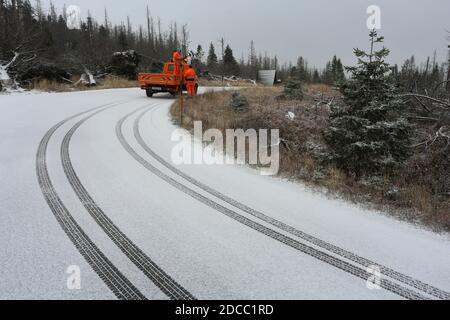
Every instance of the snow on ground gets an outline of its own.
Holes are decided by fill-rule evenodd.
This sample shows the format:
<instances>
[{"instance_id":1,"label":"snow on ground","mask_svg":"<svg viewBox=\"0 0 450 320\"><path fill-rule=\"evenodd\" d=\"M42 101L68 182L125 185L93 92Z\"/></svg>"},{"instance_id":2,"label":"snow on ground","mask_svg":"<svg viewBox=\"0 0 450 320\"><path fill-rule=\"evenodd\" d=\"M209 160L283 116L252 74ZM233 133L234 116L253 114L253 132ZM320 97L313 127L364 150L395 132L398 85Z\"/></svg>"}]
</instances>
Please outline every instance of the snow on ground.
<instances>
[{"instance_id":1,"label":"snow on ground","mask_svg":"<svg viewBox=\"0 0 450 320\"><path fill-rule=\"evenodd\" d=\"M0 95L0 218L0 288L0 299L77 299L81 298L98 299L106 299L114 297L74 247L60 227L46 203L38 186L35 170L35 156L39 142L48 129L61 120L83 110L89 109L98 104L98 93L48 94L27 94ZM67 276L66 271L71 264L81 266L83 291L69 291L66 285ZM123 93L112 90L104 93L102 100L107 102L122 99ZM57 153L48 156L56 161Z\"/></svg>"},{"instance_id":2,"label":"snow on ground","mask_svg":"<svg viewBox=\"0 0 450 320\"><path fill-rule=\"evenodd\" d=\"M124 104L101 113L87 122L75 133L70 149L73 165L80 179L96 202L121 230L163 269L198 298L212 299L399 299L396 295L384 290L368 290L365 282L309 256L300 253L244 226L182 193L149 172L132 158L122 147L116 137L115 128L117 121L130 112L146 104L152 109L142 120L142 134L147 144L168 161L174 143L169 140L174 129L167 112L172 101L163 95L148 99L138 88L70 93L7 95L0 96L0 182L0 262L0 299L18 298L109 299L115 297L87 264L61 229L44 200L38 185L35 172L35 154L40 140L48 129L61 120L79 112L106 103L128 99ZM303 231L450 292L450 239L342 201L332 200L310 191L301 185L274 178L260 176L258 172L244 166L180 166L183 171L229 196ZM64 135L78 120L73 120L61 128L50 142L48 153L49 172L56 189L76 220L91 238L129 280L150 299L165 299L164 295L124 256L87 213L68 184L60 163L59 148ZM166 174L179 180L175 175L146 154L134 139L132 127L135 115L124 124L124 136L141 156ZM82 272L82 289L78 291L67 290L65 269L71 265L80 265Z\"/></svg>"},{"instance_id":3,"label":"snow on ground","mask_svg":"<svg viewBox=\"0 0 450 320\"><path fill-rule=\"evenodd\" d=\"M9 81L10 79L10 78L6 70L3 66L0 66L0 81Z\"/></svg>"}]
</instances>

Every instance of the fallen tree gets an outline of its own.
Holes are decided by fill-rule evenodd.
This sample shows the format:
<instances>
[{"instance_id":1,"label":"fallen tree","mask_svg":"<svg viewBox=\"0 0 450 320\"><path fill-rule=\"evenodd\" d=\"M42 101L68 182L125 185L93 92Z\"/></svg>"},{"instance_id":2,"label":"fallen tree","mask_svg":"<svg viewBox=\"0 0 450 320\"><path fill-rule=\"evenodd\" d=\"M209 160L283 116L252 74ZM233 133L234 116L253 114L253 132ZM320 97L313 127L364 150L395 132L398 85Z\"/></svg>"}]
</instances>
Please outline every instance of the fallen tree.
<instances>
[{"instance_id":1,"label":"fallen tree","mask_svg":"<svg viewBox=\"0 0 450 320\"><path fill-rule=\"evenodd\" d=\"M112 56L110 67L111 71L115 74L120 76L124 76L131 80L136 79L140 60L140 55L133 50L129 50L122 52L115 52Z\"/></svg>"},{"instance_id":2,"label":"fallen tree","mask_svg":"<svg viewBox=\"0 0 450 320\"><path fill-rule=\"evenodd\" d=\"M429 151L433 147L440 145L443 151L447 151L450 145L450 102L447 91L438 89L449 81L445 81L438 85L431 95L425 90L425 93L414 92L402 94L397 97L402 99L409 100L411 107L409 111L409 119L416 122L416 136L422 141L417 141L413 146L413 148L425 148Z\"/></svg>"},{"instance_id":3,"label":"fallen tree","mask_svg":"<svg viewBox=\"0 0 450 320\"><path fill-rule=\"evenodd\" d=\"M16 61L19 58L20 54L16 52L14 52L14 56L10 61L6 63L0 64L0 91L2 91L17 90L19 87L16 81L11 78L9 74L9 70L11 67Z\"/></svg>"},{"instance_id":4,"label":"fallen tree","mask_svg":"<svg viewBox=\"0 0 450 320\"><path fill-rule=\"evenodd\" d=\"M93 75L91 71L86 68L84 69L84 73L81 75L79 80L72 85L77 86L78 84L82 84L86 86L93 86L97 85L96 77Z\"/></svg>"}]
</instances>

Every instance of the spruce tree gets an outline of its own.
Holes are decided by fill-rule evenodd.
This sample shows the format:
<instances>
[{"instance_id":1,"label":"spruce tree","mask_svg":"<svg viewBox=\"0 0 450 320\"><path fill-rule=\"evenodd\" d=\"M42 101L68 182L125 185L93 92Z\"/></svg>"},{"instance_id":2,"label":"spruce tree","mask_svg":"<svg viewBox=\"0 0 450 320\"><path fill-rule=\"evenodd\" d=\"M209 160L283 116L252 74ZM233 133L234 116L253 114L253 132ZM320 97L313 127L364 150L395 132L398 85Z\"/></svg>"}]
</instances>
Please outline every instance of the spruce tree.
<instances>
[{"instance_id":1,"label":"spruce tree","mask_svg":"<svg viewBox=\"0 0 450 320\"><path fill-rule=\"evenodd\" d=\"M384 39L375 30L370 32L370 42L371 48L369 53L358 49L354 51L358 61L357 66L345 68L351 73L351 78L340 86L344 104L333 108L330 117L329 127L324 131L324 138L331 152L329 157L337 166L358 178L366 176L390 173L404 161L409 156L410 136L410 126L408 122L401 114L402 101L396 97L397 93L390 74L390 66L385 60L389 53L389 49L383 48L375 52L375 46L381 44Z\"/></svg>"},{"instance_id":2,"label":"spruce tree","mask_svg":"<svg viewBox=\"0 0 450 320\"><path fill-rule=\"evenodd\" d=\"M314 69L312 80L312 83L320 83L322 81L318 70L316 69Z\"/></svg>"},{"instance_id":3,"label":"spruce tree","mask_svg":"<svg viewBox=\"0 0 450 320\"><path fill-rule=\"evenodd\" d=\"M345 80L345 74L343 65L341 61L341 59L337 59L336 64L336 70L334 82L338 84Z\"/></svg>"},{"instance_id":4,"label":"spruce tree","mask_svg":"<svg viewBox=\"0 0 450 320\"><path fill-rule=\"evenodd\" d=\"M193 57L191 63L194 67L196 69L201 70L203 63L204 53L203 49L201 45L198 45L197 48L196 52L193 55Z\"/></svg>"},{"instance_id":5,"label":"spruce tree","mask_svg":"<svg viewBox=\"0 0 450 320\"><path fill-rule=\"evenodd\" d=\"M337 79L338 75L338 60L336 56L335 54L331 62L332 77L333 83L335 83Z\"/></svg>"},{"instance_id":6,"label":"spruce tree","mask_svg":"<svg viewBox=\"0 0 450 320\"><path fill-rule=\"evenodd\" d=\"M310 82L310 74L308 68L308 64L306 60L302 57L299 57L297 61L297 73L298 73L297 77L303 82Z\"/></svg>"},{"instance_id":7,"label":"spruce tree","mask_svg":"<svg viewBox=\"0 0 450 320\"><path fill-rule=\"evenodd\" d=\"M304 96L303 91L303 87L301 79L297 76L292 76L294 77L289 77L284 83L284 95L289 99L302 100Z\"/></svg>"},{"instance_id":8,"label":"spruce tree","mask_svg":"<svg viewBox=\"0 0 450 320\"><path fill-rule=\"evenodd\" d=\"M215 71L217 67L218 60L213 43L211 43L210 46L207 59L207 65L210 70L211 71Z\"/></svg>"},{"instance_id":9,"label":"spruce tree","mask_svg":"<svg viewBox=\"0 0 450 320\"><path fill-rule=\"evenodd\" d=\"M323 82L330 85L338 85L343 81L345 80L345 75L344 68L342 64L341 59L338 59L336 55L334 55L331 61L328 62L323 73Z\"/></svg>"},{"instance_id":10,"label":"spruce tree","mask_svg":"<svg viewBox=\"0 0 450 320\"><path fill-rule=\"evenodd\" d=\"M203 60L204 56L204 52L202 46L199 44L197 47L197 49L195 54L195 58L201 63Z\"/></svg>"},{"instance_id":11,"label":"spruce tree","mask_svg":"<svg viewBox=\"0 0 450 320\"><path fill-rule=\"evenodd\" d=\"M223 63L224 67L225 74L230 75L239 75L240 71L239 70L239 66L233 54L233 52L230 46L228 45L227 45L224 51Z\"/></svg>"}]
</instances>

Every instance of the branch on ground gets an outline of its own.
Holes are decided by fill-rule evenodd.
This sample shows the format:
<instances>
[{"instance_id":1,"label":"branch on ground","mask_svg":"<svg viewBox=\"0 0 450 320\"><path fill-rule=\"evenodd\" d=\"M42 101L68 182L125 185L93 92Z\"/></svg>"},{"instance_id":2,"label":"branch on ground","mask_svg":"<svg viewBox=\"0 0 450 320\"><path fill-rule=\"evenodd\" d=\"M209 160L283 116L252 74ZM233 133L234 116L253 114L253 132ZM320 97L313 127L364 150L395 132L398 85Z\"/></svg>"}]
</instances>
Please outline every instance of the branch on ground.
<instances>
[{"instance_id":1,"label":"branch on ground","mask_svg":"<svg viewBox=\"0 0 450 320\"><path fill-rule=\"evenodd\" d=\"M435 98L434 98L430 96L418 94L411 93L407 94L404 94L397 96L401 98L407 97L410 98L415 98L419 99L420 98L427 99L437 104L448 107L450 108L450 102Z\"/></svg>"}]
</instances>

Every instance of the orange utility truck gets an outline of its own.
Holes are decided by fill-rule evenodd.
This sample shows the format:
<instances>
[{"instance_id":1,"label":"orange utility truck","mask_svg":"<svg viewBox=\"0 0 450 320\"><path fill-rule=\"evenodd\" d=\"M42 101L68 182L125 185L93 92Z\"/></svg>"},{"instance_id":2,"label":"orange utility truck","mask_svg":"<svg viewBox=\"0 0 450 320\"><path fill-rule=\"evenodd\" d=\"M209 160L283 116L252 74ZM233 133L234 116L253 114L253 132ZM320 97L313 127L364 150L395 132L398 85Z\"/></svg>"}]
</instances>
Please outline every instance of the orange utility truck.
<instances>
[{"instance_id":1,"label":"orange utility truck","mask_svg":"<svg viewBox=\"0 0 450 320\"><path fill-rule=\"evenodd\" d=\"M169 93L175 96L179 94L182 90L186 92L186 82L182 76L189 67L190 66L183 61L181 65L181 73L179 74L176 73L176 66L174 62L169 62L164 64L163 71L162 73L139 73L138 78L139 84L142 90L145 90L148 97L152 97L155 93ZM195 81L195 91L197 94L198 86L198 78Z\"/></svg>"}]
</instances>

